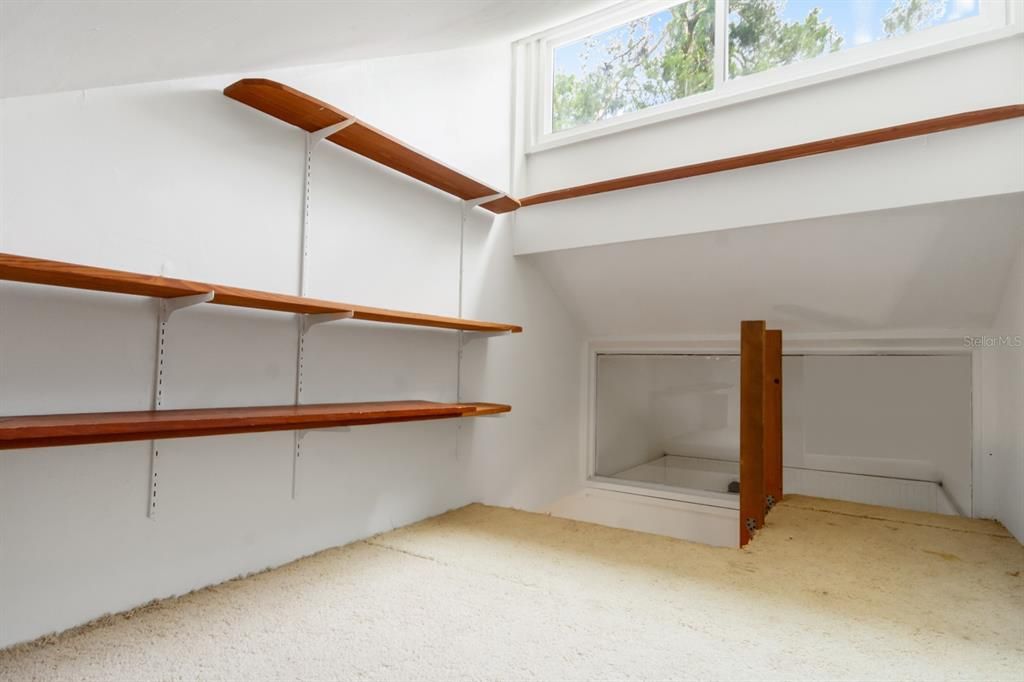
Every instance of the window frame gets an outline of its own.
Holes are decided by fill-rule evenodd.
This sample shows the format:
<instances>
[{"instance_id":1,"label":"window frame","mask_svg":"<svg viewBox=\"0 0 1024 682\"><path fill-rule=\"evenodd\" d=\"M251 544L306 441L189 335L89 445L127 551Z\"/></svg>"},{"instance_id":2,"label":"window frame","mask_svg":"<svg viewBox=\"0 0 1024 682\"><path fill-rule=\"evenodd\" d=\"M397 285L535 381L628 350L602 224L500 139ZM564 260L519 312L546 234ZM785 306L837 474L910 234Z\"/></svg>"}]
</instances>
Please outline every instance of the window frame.
<instances>
[{"instance_id":1,"label":"window frame","mask_svg":"<svg viewBox=\"0 0 1024 682\"><path fill-rule=\"evenodd\" d=\"M516 43L519 64L524 76L525 100L523 128L526 155L609 134L828 81L1007 37L1021 32L1021 16L1024 6L1008 0L979 0L979 15L894 38L881 40L733 79L728 78L728 0L715 0L715 69L713 89L673 101L557 132L552 131L552 97L555 49L583 38L680 4L680 0L627 0L585 17L531 36Z\"/></svg>"}]
</instances>

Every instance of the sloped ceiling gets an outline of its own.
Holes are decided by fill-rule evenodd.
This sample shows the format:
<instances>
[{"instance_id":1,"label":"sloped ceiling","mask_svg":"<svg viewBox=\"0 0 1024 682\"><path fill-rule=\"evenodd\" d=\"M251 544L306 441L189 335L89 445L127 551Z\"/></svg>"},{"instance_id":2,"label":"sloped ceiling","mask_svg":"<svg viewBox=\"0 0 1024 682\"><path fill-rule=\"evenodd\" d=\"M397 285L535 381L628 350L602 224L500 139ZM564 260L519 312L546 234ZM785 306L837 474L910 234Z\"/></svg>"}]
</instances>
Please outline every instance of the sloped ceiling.
<instances>
[{"instance_id":1,"label":"sloped ceiling","mask_svg":"<svg viewBox=\"0 0 1024 682\"><path fill-rule=\"evenodd\" d=\"M693 334L735 334L741 319L764 319L790 333L897 332L901 330L976 330L991 327L1018 247L1024 237L1024 194L1011 194L954 202L552 252L525 257L543 272L565 304L593 337Z\"/></svg>"},{"instance_id":2,"label":"sloped ceiling","mask_svg":"<svg viewBox=\"0 0 1024 682\"><path fill-rule=\"evenodd\" d=\"M511 40L589 13L609 4L609 0L554 0L545 2L509 0L1 0L0 5L0 96L6 97L143 82L450 49L501 39Z\"/></svg>"}]
</instances>

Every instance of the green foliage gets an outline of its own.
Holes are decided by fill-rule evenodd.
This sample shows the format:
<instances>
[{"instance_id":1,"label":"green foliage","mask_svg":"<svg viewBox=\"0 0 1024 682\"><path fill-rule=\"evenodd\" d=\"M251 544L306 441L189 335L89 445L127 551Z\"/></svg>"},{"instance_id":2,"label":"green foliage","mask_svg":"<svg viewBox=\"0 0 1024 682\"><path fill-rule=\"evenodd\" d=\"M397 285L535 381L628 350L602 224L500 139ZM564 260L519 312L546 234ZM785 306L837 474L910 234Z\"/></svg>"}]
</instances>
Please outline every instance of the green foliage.
<instances>
[{"instance_id":1,"label":"green foliage","mask_svg":"<svg viewBox=\"0 0 1024 682\"><path fill-rule=\"evenodd\" d=\"M788 22L779 17L784 2L780 0L730 0L729 51L729 76L734 77L752 74L771 68L815 57L825 52L835 52L842 48L842 38L828 21L821 18L819 8L813 8L802 22Z\"/></svg>"},{"instance_id":2,"label":"green foliage","mask_svg":"<svg viewBox=\"0 0 1024 682\"><path fill-rule=\"evenodd\" d=\"M711 89L714 81L713 63L714 51L714 0L691 0L671 8L671 18L663 30L657 33L652 29L649 16L631 22L604 44L599 44L595 36L584 42L582 48L583 76L556 72L553 91L553 129L557 131L667 102ZM597 53L601 60L595 67L590 64Z\"/></svg>"},{"instance_id":3,"label":"green foliage","mask_svg":"<svg viewBox=\"0 0 1024 682\"><path fill-rule=\"evenodd\" d=\"M883 19L883 27L886 37L894 37L910 33L927 25L944 14L944 0L893 0L893 3Z\"/></svg>"},{"instance_id":4,"label":"green foliage","mask_svg":"<svg viewBox=\"0 0 1024 682\"><path fill-rule=\"evenodd\" d=\"M714 0L690 0L672 7L669 21L661 31L653 30L649 17L640 18L613 32L591 37L581 47L582 75L558 73L554 76L552 111L554 132L668 102L712 89L714 82ZM821 18L819 10L813 9L802 22L788 22L779 17L784 0L731 0L729 75L733 78L840 49L842 39L828 21ZM932 0L901 0L912 3Z\"/></svg>"}]
</instances>

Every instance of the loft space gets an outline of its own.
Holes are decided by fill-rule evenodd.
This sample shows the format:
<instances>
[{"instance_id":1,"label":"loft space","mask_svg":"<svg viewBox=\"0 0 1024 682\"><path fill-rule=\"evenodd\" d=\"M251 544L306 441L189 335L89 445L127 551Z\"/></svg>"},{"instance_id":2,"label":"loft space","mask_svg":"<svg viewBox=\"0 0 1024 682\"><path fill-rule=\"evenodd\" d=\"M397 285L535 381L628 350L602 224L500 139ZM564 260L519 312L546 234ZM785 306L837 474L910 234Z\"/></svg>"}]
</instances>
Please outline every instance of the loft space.
<instances>
[{"instance_id":1,"label":"loft space","mask_svg":"<svg viewBox=\"0 0 1024 682\"><path fill-rule=\"evenodd\" d=\"M0 679L482 679L875 679L1016 679L1023 664L1020 587L1024 549L1024 14L1013 0L733 0L411 1L48 3L0 2L0 554Z\"/></svg>"}]
</instances>

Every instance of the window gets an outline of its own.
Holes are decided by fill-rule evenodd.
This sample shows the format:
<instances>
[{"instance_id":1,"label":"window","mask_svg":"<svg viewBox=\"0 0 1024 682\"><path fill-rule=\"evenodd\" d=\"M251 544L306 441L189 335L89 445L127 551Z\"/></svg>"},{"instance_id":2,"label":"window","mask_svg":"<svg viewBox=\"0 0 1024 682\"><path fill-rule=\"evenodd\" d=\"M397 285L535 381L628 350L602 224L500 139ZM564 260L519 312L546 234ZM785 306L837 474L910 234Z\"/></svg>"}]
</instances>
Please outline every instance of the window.
<instances>
[{"instance_id":1,"label":"window","mask_svg":"<svg viewBox=\"0 0 1024 682\"><path fill-rule=\"evenodd\" d=\"M897 37L961 19L978 16L978 0L785 0L730 0L728 23L729 53L729 77L734 78L882 40Z\"/></svg>"},{"instance_id":2,"label":"window","mask_svg":"<svg viewBox=\"0 0 1024 682\"><path fill-rule=\"evenodd\" d=\"M689 0L679 4L554 49L554 85L552 95L552 130L557 131L669 102L712 89L714 77L715 0Z\"/></svg>"},{"instance_id":3,"label":"window","mask_svg":"<svg viewBox=\"0 0 1024 682\"><path fill-rule=\"evenodd\" d=\"M1007 23L1007 0L683 0L623 3L594 16L526 41L534 45L535 95L533 142L576 137L579 132L608 127L622 120L635 120L663 111L715 100L757 88L932 45L986 29L998 28Z\"/></svg>"}]
</instances>

